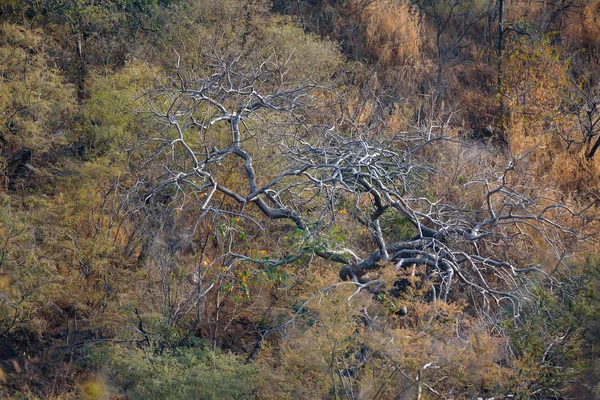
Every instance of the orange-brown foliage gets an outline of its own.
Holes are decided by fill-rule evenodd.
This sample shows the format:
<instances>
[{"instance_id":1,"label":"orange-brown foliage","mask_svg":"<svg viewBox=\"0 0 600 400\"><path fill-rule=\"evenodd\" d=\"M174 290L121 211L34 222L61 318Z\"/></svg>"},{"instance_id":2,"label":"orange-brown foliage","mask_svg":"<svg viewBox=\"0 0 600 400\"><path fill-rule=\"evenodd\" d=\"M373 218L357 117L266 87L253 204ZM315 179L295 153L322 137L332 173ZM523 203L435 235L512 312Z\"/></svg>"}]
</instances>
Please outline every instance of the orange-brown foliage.
<instances>
[{"instance_id":1,"label":"orange-brown foliage","mask_svg":"<svg viewBox=\"0 0 600 400\"><path fill-rule=\"evenodd\" d=\"M583 12L570 14L570 17L562 34L567 44L576 49L583 48L588 49L591 55L598 57L598 52L600 49L600 0L595 0L584 6Z\"/></svg>"},{"instance_id":2,"label":"orange-brown foliage","mask_svg":"<svg viewBox=\"0 0 600 400\"><path fill-rule=\"evenodd\" d=\"M381 0L370 2L364 7L364 1L353 0L350 4L351 12L365 25L366 37L365 50L368 56L373 58L386 65L413 64L419 61L420 57L422 36L421 21L418 9L405 0Z\"/></svg>"}]
</instances>

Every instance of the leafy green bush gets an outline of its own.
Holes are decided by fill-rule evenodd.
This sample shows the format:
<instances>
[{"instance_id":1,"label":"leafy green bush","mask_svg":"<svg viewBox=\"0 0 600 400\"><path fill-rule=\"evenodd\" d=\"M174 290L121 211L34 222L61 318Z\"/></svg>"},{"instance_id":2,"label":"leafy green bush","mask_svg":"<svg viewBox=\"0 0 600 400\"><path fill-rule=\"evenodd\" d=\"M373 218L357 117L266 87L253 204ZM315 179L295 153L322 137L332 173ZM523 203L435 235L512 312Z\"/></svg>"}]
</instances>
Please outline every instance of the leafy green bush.
<instances>
[{"instance_id":1,"label":"leafy green bush","mask_svg":"<svg viewBox=\"0 0 600 400\"><path fill-rule=\"evenodd\" d=\"M93 350L91 356L92 364L105 367L118 394L133 399L240 399L252 397L256 387L255 380L256 370L254 366L245 363L237 356L208 350L202 346L183 348L170 352L155 352L151 350L116 345Z\"/></svg>"}]
</instances>

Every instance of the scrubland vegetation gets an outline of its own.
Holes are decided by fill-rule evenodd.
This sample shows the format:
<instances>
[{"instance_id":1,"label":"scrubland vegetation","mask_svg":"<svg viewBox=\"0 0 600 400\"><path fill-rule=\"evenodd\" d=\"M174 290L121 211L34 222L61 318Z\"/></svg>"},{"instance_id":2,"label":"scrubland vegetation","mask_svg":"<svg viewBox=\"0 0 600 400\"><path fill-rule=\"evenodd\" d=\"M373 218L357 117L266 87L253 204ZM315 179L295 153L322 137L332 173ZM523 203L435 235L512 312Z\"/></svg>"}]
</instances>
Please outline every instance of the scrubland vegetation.
<instances>
[{"instance_id":1,"label":"scrubland vegetation","mask_svg":"<svg viewBox=\"0 0 600 400\"><path fill-rule=\"evenodd\" d=\"M598 253L600 188L600 1L463 0L0 0L0 397L10 399L342 399L469 399L473 398L600 399L600 258Z\"/></svg>"}]
</instances>

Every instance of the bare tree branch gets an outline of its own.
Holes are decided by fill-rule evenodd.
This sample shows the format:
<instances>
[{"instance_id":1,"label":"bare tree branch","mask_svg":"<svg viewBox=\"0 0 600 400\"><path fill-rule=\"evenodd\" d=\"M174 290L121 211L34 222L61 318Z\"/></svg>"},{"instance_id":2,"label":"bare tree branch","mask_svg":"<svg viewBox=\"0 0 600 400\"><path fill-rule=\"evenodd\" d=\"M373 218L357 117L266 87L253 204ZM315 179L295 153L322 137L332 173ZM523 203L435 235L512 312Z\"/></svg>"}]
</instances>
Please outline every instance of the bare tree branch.
<instances>
[{"instance_id":1,"label":"bare tree branch","mask_svg":"<svg viewBox=\"0 0 600 400\"><path fill-rule=\"evenodd\" d=\"M170 84L147 93L150 109L163 128L145 141L157 172L138 186L147 188L147 198L167 193L182 194L206 214L233 213L217 205L227 198L242 208L236 212L262 227L260 217L291 222L287 229L302 232L302 243L282 260L261 260L233 252L228 254L238 260L274 265L314 255L342 265L340 279L359 282L367 274L391 264L400 269L414 264L425 266L425 275L440 277L439 298L445 301L454 288L469 287L499 303L506 299L516 304L526 295L521 292L527 285L526 273L535 272L548 277L542 266L531 265L526 252L546 250L560 258L590 220L584 215L589 207L579 211L561 201L547 188L538 187L525 170L527 155L508 160L504 166L481 164L472 168L470 177L460 187L482 201L469 207L463 202L433 195L427 191L428 179L450 176L442 160L452 152L478 150L452 136L449 127L451 114L429 119L427 124L407 125L406 132L373 134L373 130L341 117L332 117L328 102L340 101L332 90L311 82L287 82L281 66L268 58L255 65L236 65L241 61L207 57L212 63L205 79L190 78L179 70ZM372 236L374 248L334 249L318 241L341 219L364 226ZM392 216L402 219L411 234L398 238L390 231L388 220Z\"/></svg>"}]
</instances>

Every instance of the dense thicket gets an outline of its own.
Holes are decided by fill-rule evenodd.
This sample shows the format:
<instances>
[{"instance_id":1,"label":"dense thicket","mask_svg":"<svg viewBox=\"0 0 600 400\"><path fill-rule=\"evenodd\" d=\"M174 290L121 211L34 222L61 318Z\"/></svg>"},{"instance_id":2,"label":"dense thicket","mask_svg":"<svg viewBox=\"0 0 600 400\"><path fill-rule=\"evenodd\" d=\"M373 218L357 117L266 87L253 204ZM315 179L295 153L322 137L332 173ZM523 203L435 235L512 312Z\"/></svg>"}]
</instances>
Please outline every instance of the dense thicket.
<instances>
[{"instance_id":1,"label":"dense thicket","mask_svg":"<svg viewBox=\"0 0 600 400\"><path fill-rule=\"evenodd\" d=\"M597 254L600 148L599 1L579 0L565 2L430 0L267 1L215 0L0 1L0 398L382 398L600 398L599 339L600 262Z\"/></svg>"}]
</instances>

